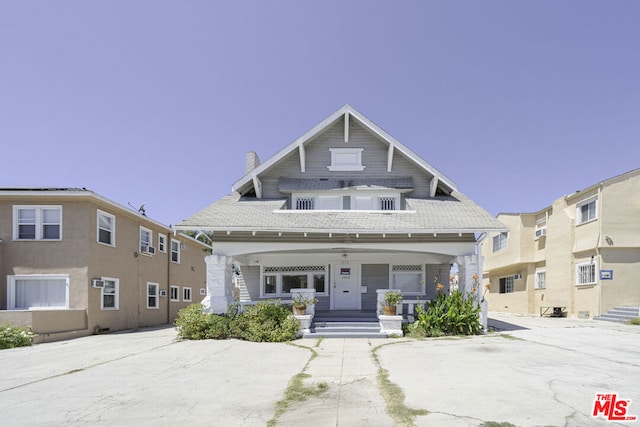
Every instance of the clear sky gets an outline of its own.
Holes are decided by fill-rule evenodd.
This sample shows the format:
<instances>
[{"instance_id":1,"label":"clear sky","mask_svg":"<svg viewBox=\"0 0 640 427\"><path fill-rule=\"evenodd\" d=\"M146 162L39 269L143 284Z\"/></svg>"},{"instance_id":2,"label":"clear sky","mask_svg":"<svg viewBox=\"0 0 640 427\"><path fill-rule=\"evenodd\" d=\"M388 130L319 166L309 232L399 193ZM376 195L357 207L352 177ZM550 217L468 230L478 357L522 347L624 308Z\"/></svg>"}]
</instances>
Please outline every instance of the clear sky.
<instances>
[{"instance_id":1,"label":"clear sky","mask_svg":"<svg viewBox=\"0 0 640 427\"><path fill-rule=\"evenodd\" d=\"M555 199L640 166L640 0L511 1L270 1L2 0L0 12L0 187L85 187L123 205L145 203L149 217L173 225L230 192L231 184L244 175L245 152L255 150L264 161L347 102L457 183L460 190L494 215L500 212L534 212L548 206Z\"/></svg>"}]
</instances>

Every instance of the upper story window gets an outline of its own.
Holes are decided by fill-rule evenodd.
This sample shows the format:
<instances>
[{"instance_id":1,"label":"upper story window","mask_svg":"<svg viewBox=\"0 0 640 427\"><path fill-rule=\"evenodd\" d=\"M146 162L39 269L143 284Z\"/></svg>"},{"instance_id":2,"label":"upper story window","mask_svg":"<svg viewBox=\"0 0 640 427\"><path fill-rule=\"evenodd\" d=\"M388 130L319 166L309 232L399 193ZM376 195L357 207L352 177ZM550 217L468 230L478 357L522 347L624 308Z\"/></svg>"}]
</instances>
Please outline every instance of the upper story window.
<instances>
[{"instance_id":1,"label":"upper story window","mask_svg":"<svg viewBox=\"0 0 640 427\"><path fill-rule=\"evenodd\" d=\"M152 255L155 254L155 249L152 245L153 239L153 231L144 227L140 227L140 253L148 255Z\"/></svg>"},{"instance_id":2,"label":"upper story window","mask_svg":"<svg viewBox=\"0 0 640 427\"><path fill-rule=\"evenodd\" d=\"M538 289L545 289L546 287L546 271L544 270L538 270L537 272L536 270L535 283L535 288Z\"/></svg>"},{"instance_id":3,"label":"upper story window","mask_svg":"<svg viewBox=\"0 0 640 427\"><path fill-rule=\"evenodd\" d=\"M365 148L330 148L331 158L331 165L327 167L330 171L362 171L366 168L362 164L362 153Z\"/></svg>"},{"instance_id":4,"label":"upper story window","mask_svg":"<svg viewBox=\"0 0 640 427\"><path fill-rule=\"evenodd\" d=\"M166 235L159 233L158 236L158 250L161 252L166 253Z\"/></svg>"},{"instance_id":5,"label":"upper story window","mask_svg":"<svg viewBox=\"0 0 640 427\"><path fill-rule=\"evenodd\" d=\"M547 235L547 221L546 217L544 218L539 219L536 221L535 230L535 238L536 240Z\"/></svg>"},{"instance_id":6,"label":"upper story window","mask_svg":"<svg viewBox=\"0 0 640 427\"><path fill-rule=\"evenodd\" d=\"M577 224L580 224L592 221L597 219L597 199L593 198L581 203L577 205L577 212L576 216L577 220Z\"/></svg>"},{"instance_id":7,"label":"upper story window","mask_svg":"<svg viewBox=\"0 0 640 427\"><path fill-rule=\"evenodd\" d=\"M14 213L13 217L14 227L14 234L13 238L16 240L60 240L62 233L62 206L14 206Z\"/></svg>"},{"instance_id":8,"label":"upper story window","mask_svg":"<svg viewBox=\"0 0 640 427\"><path fill-rule=\"evenodd\" d=\"M181 245L179 241L171 239L171 261L176 263L180 263L180 253Z\"/></svg>"},{"instance_id":9,"label":"upper story window","mask_svg":"<svg viewBox=\"0 0 640 427\"><path fill-rule=\"evenodd\" d=\"M99 210L97 212L97 241L104 244L108 245L115 246L115 216Z\"/></svg>"},{"instance_id":10,"label":"upper story window","mask_svg":"<svg viewBox=\"0 0 640 427\"><path fill-rule=\"evenodd\" d=\"M507 245L508 234L507 232L503 232L493 237L493 252L496 252L505 249Z\"/></svg>"},{"instance_id":11,"label":"upper story window","mask_svg":"<svg viewBox=\"0 0 640 427\"><path fill-rule=\"evenodd\" d=\"M352 210L398 210L400 205L400 194L375 195L367 194L362 194L344 195L346 194L334 195L294 194L292 197L292 208L296 210L341 210L345 209Z\"/></svg>"}]
</instances>

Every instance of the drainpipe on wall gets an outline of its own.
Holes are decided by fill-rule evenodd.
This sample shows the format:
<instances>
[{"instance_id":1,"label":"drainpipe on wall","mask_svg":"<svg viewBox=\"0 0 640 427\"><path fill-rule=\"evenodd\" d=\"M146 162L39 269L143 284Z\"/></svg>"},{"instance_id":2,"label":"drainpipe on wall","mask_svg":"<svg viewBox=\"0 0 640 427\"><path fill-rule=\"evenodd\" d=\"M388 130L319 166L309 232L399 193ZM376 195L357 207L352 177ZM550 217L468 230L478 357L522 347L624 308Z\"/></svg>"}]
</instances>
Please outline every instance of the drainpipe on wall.
<instances>
[{"instance_id":1,"label":"drainpipe on wall","mask_svg":"<svg viewBox=\"0 0 640 427\"><path fill-rule=\"evenodd\" d=\"M599 226L599 231L598 236L595 247L599 269L602 269L602 260L600 250L601 241L603 233L602 200L602 190L603 184L601 182L598 188L598 192L597 205L598 213L597 211ZM598 288L597 315L600 316L601 314L602 284L602 282L599 278L599 274L596 270L596 280Z\"/></svg>"},{"instance_id":2,"label":"drainpipe on wall","mask_svg":"<svg viewBox=\"0 0 640 427\"><path fill-rule=\"evenodd\" d=\"M168 242L165 240L165 251L167 255L167 293L166 297L167 301L167 324L171 324L171 244L170 233L167 237ZM167 248L167 243L169 244Z\"/></svg>"}]
</instances>

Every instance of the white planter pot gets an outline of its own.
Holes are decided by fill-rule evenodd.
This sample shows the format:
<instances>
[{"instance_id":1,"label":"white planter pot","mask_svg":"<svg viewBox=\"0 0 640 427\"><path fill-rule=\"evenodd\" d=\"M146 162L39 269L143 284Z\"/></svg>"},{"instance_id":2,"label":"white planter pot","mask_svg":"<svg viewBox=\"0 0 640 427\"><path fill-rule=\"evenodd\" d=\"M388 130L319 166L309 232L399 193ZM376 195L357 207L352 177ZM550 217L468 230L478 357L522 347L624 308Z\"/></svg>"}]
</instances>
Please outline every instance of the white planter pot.
<instances>
[{"instance_id":1,"label":"white planter pot","mask_svg":"<svg viewBox=\"0 0 640 427\"><path fill-rule=\"evenodd\" d=\"M402 325L402 315L379 315L380 332L385 333L389 336L403 336Z\"/></svg>"}]
</instances>

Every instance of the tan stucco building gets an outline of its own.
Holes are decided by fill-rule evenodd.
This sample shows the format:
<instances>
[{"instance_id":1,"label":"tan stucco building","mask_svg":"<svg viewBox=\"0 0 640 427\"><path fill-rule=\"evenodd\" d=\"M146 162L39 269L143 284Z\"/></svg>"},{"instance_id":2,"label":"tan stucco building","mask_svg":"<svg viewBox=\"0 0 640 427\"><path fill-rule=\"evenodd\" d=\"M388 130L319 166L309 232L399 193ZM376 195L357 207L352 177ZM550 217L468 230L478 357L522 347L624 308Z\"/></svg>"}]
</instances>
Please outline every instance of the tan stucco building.
<instances>
[{"instance_id":1,"label":"tan stucco building","mask_svg":"<svg viewBox=\"0 0 640 427\"><path fill-rule=\"evenodd\" d=\"M492 283L487 295L489 310L534 314L553 314L553 309L571 317L590 318L600 316L617 307L634 308L636 318L640 300L640 203L640 169L636 169L556 200L548 207L534 213L501 213L496 217L509 228L509 232L491 234L481 243L481 251L484 258L484 283Z\"/></svg>"},{"instance_id":2,"label":"tan stucco building","mask_svg":"<svg viewBox=\"0 0 640 427\"><path fill-rule=\"evenodd\" d=\"M201 300L205 290L205 267L206 245L183 234L176 234L172 229L145 216L143 211L138 212L120 205L86 189L0 189L0 323L9 322L18 325L30 325L43 342L102 332L165 324L173 321L179 309Z\"/></svg>"}]
</instances>

